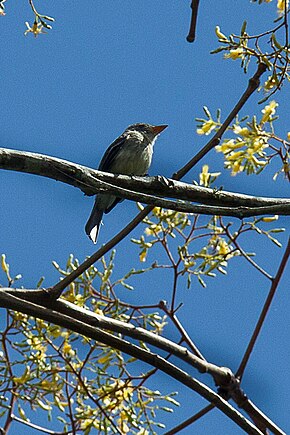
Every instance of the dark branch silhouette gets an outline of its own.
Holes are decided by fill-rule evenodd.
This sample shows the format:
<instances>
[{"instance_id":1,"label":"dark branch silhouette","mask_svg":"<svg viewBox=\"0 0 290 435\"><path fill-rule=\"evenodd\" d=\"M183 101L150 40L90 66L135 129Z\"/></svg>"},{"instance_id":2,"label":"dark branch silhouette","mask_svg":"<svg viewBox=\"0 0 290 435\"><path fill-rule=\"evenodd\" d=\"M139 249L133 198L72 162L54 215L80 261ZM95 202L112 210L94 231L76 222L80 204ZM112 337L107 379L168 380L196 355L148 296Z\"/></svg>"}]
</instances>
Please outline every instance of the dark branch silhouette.
<instances>
[{"instance_id":1,"label":"dark branch silhouette","mask_svg":"<svg viewBox=\"0 0 290 435\"><path fill-rule=\"evenodd\" d=\"M191 6L190 6L192 10L191 17L190 29L187 37L187 41L191 43L195 41L196 32L197 18L198 14L199 0L192 0L191 2Z\"/></svg>"}]
</instances>

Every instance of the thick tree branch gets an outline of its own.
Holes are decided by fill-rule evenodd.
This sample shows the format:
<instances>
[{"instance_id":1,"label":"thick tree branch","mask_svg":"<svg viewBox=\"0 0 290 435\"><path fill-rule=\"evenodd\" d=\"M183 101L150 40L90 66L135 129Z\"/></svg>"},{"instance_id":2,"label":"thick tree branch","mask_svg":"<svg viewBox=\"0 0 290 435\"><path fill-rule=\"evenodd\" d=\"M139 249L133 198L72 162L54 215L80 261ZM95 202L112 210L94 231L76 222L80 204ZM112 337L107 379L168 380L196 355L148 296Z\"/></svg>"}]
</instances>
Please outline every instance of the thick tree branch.
<instances>
[{"instance_id":1,"label":"thick tree branch","mask_svg":"<svg viewBox=\"0 0 290 435\"><path fill-rule=\"evenodd\" d=\"M143 349L142 348L109 333L105 332L94 326L87 325L83 322L64 314L61 314L54 310L24 300L14 296L1 289L0 305L5 308L15 310L47 321L86 336L123 352L155 367L162 371L199 394L213 404L236 423L240 427L250 434L259 435L263 433L234 408L225 400L205 385L193 378L187 373L158 355Z\"/></svg>"},{"instance_id":2,"label":"thick tree branch","mask_svg":"<svg viewBox=\"0 0 290 435\"><path fill-rule=\"evenodd\" d=\"M99 315L87 309L79 307L74 304L62 299L56 301L50 298L50 294L45 290L38 289L34 290L4 288L0 288L0 305L2 294L5 292L21 299L53 309L55 312L66 315L73 319L79 320L85 324L121 334L152 345L173 355L189 364L195 368L201 373L206 373L210 374L218 385L223 384L228 384L235 381L232 372L228 369L219 367L206 361L190 352L186 347L179 345L174 342L140 327L136 327L132 324L108 317Z\"/></svg>"},{"instance_id":3,"label":"thick tree branch","mask_svg":"<svg viewBox=\"0 0 290 435\"><path fill-rule=\"evenodd\" d=\"M290 200L281 198L266 198L240 194L196 186L160 176L154 177L131 177L101 172L78 164L45 155L0 148L0 168L28 173L46 177L72 185L80 189L87 194L93 195L99 192L110 192L127 199L182 212L204 214L230 216L241 218L265 214L290 215ZM165 199L155 195L175 198L180 201L184 200L198 202L210 205L197 205Z\"/></svg>"},{"instance_id":4,"label":"thick tree branch","mask_svg":"<svg viewBox=\"0 0 290 435\"><path fill-rule=\"evenodd\" d=\"M278 435L285 435L281 430L250 401L240 387L240 383L228 368L222 368L208 362L189 351L186 347L179 345L174 342L140 327L136 327L128 323L124 322L104 316L100 316L86 309L77 306L67 301L60 299L56 301L50 298L50 293L45 290L39 289L34 290L3 288L0 291L0 307L2 303L2 294L7 293L24 301L26 307L26 301L41 307L46 307L52 310L60 316L63 315L81 322L83 325L87 325L99 329L113 332L135 339L133 340L142 341L159 349L168 352L196 369L201 373L206 373L212 376L215 383L219 388L222 395L228 399L232 398L239 407L245 410L254 421L258 421L261 426L270 428L272 432Z\"/></svg>"}]
</instances>

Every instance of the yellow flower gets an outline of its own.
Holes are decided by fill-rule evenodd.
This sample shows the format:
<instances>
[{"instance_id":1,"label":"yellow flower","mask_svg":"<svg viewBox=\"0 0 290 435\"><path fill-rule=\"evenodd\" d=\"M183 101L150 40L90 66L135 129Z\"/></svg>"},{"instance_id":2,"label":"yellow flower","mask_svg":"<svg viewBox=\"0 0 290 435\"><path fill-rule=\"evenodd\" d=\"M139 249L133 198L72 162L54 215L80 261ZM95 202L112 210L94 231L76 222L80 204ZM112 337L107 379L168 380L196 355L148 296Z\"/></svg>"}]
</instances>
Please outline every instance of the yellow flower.
<instances>
[{"instance_id":1,"label":"yellow flower","mask_svg":"<svg viewBox=\"0 0 290 435\"><path fill-rule=\"evenodd\" d=\"M265 107L262 111L263 115L261 121L261 123L269 122L270 118L276 113L276 107L278 106L278 102L277 104L274 100L267 105Z\"/></svg>"},{"instance_id":2,"label":"yellow flower","mask_svg":"<svg viewBox=\"0 0 290 435\"><path fill-rule=\"evenodd\" d=\"M225 240L221 239L219 239L217 249L218 254L227 257L227 259L231 258L233 256L231 253L231 249L230 247Z\"/></svg>"},{"instance_id":3,"label":"yellow flower","mask_svg":"<svg viewBox=\"0 0 290 435\"><path fill-rule=\"evenodd\" d=\"M210 176L208 172L209 166L207 165L203 165L202 170L199 177L200 179L200 185L204 185L207 186L208 184L209 178Z\"/></svg>"},{"instance_id":4,"label":"yellow flower","mask_svg":"<svg viewBox=\"0 0 290 435\"><path fill-rule=\"evenodd\" d=\"M230 173L234 176L238 174L236 173L242 172L244 170L244 166L243 166L241 161L236 161L232 162L228 162L228 166L232 168L232 172Z\"/></svg>"},{"instance_id":5,"label":"yellow flower","mask_svg":"<svg viewBox=\"0 0 290 435\"><path fill-rule=\"evenodd\" d=\"M244 48L242 47L238 47L235 49L230 50L230 52L224 55L224 58L229 58L235 60L242 57L244 53Z\"/></svg>"},{"instance_id":6,"label":"yellow flower","mask_svg":"<svg viewBox=\"0 0 290 435\"><path fill-rule=\"evenodd\" d=\"M206 134L204 135L209 135L215 128L217 124L212 120L207 120L209 121L204 122L202 126L202 127L197 129L197 134L201 135Z\"/></svg>"},{"instance_id":7,"label":"yellow flower","mask_svg":"<svg viewBox=\"0 0 290 435\"><path fill-rule=\"evenodd\" d=\"M31 379L30 371L30 367L28 366L26 366L25 371L22 376L18 377L14 377L13 379L14 383L21 385L25 384L27 381Z\"/></svg>"},{"instance_id":8,"label":"yellow flower","mask_svg":"<svg viewBox=\"0 0 290 435\"><path fill-rule=\"evenodd\" d=\"M43 25L40 23L35 21L32 27L30 25L28 22L25 22L27 29L24 33L25 37L28 33L33 33L36 38L39 34L43 34L48 33L43 30Z\"/></svg>"},{"instance_id":9,"label":"yellow flower","mask_svg":"<svg viewBox=\"0 0 290 435\"><path fill-rule=\"evenodd\" d=\"M162 231L162 226L159 224L151 224L149 228L148 226L144 231L147 236L154 236Z\"/></svg>"},{"instance_id":10,"label":"yellow flower","mask_svg":"<svg viewBox=\"0 0 290 435\"><path fill-rule=\"evenodd\" d=\"M215 147L216 151L218 152L222 152L223 154L227 154L231 152L236 149L241 148L243 145L244 147L244 142L241 141L237 142L233 139L229 140L225 140L222 144Z\"/></svg>"},{"instance_id":11,"label":"yellow flower","mask_svg":"<svg viewBox=\"0 0 290 435\"><path fill-rule=\"evenodd\" d=\"M288 8L289 2L289 0L277 0L277 8L279 15L282 15L283 14L285 10L285 5L286 7L287 8Z\"/></svg>"},{"instance_id":12,"label":"yellow flower","mask_svg":"<svg viewBox=\"0 0 290 435\"><path fill-rule=\"evenodd\" d=\"M202 170L202 171L199 176L200 180L200 185L205 185L203 186L208 187L212 178L214 178L214 179L220 175L220 172L213 173L209 173L209 166L207 165L203 165Z\"/></svg>"},{"instance_id":13,"label":"yellow flower","mask_svg":"<svg viewBox=\"0 0 290 435\"><path fill-rule=\"evenodd\" d=\"M144 262L146 261L147 253L147 249L143 249L145 250L142 250L139 256L139 258L140 262Z\"/></svg>"},{"instance_id":14,"label":"yellow flower","mask_svg":"<svg viewBox=\"0 0 290 435\"><path fill-rule=\"evenodd\" d=\"M93 425L93 424L95 420L96 419L90 418L88 418L81 421L81 429L84 430Z\"/></svg>"},{"instance_id":15,"label":"yellow flower","mask_svg":"<svg viewBox=\"0 0 290 435\"><path fill-rule=\"evenodd\" d=\"M50 331L50 335L51 333L52 337L57 338L61 335L61 331L60 327L57 326L53 326Z\"/></svg>"},{"instance_id":16,"label":"yellow flower","mask_svg":"<svg viewBox=\"0 0 290 435\"><path fill-rule=\"evenodd\" d=\"M289 133L288 131L287 136L288 141L290 141L290 131Z\"/></svg>"},{"instance_id":17,"label":"yellow flower","mask_svg":"<svg viewBox=\"0 0 290 435\"><path fill-rule=\"evenodd\" d=\"M117 421L119 428L121 429L122 435L129 433L130 429L127 424L126 421L128 421L128 416L126 412L122 411L121 410L120 417Z\"/></svg>"},{"instance_id":18,"label":"yellow flower","mask_svg":"<svg viewBox=\"0 0 290 435\"><path fill-rule=\"evenodd\" d=\"M279 82L276 76L274 74L273 76L269 76L267 80L264 85L264 89L267 91L269 91L274 88L274 87L278 85Z\"/></svg>"},{"instance_id":19,"label":"yellow flower","mask_svg":"<svg viewBox=\"0 0 290 435\"><path fill-rule=\"evenodd\" d=\"M64 353L65 354L70 357L71 357L75 356L75 352L72 348L70 344L66 341L65 341L62 349Z\"/></svg>"},{"instance_id":20,"label":"yellow flower","mask_svg":"<svg viewBox=\"0 0 290 435\"><path fill-rule=\"evenodd\" d=\"M243 137L247 137L251 134L250 133L249 129L245 127L243 129L241 126L235 125L234 126L233 130L236 135L239 135Z\"/></svg>"},{"instance_id":21,"label":"yellow flower","mask_svg":"<svg viewBox=\"0 0 290 435\"><path fill-rule=\"evenodd\" d=\"M2 269L5 273L7 276L9 273L9 264L6 263L6 255L4 254L2 254L1 261L1 265Z\"/></svg>"}]
</instances>

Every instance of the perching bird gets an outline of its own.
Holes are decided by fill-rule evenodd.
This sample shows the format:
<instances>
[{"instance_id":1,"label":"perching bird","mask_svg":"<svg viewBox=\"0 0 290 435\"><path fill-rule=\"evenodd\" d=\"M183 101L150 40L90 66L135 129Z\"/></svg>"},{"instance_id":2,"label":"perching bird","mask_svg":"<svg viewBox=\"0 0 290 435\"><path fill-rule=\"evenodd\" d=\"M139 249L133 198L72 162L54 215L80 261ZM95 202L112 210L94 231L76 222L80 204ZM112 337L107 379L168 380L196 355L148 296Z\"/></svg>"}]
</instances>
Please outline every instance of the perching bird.
<instances>
[{"instance_id":1,"label":"perching bird","mask_svg":"<svg viewBox=\"0 0 290 435\"><path fill-rule=\"evenodd\" d=\"M151 164L153 152L153 146L157 137L168 125L164 125L154 126L143 123L137 123L129 126L107 149L101 161L98 170L106 172L110 172L116 174L145 176ZM85 232L95 244L96 243L100 226L102 219L103 213L109 213L117 203L121 201L122 199L110 194L97 194L93 209L85 227Z\"/></svg>"}]
</instances>

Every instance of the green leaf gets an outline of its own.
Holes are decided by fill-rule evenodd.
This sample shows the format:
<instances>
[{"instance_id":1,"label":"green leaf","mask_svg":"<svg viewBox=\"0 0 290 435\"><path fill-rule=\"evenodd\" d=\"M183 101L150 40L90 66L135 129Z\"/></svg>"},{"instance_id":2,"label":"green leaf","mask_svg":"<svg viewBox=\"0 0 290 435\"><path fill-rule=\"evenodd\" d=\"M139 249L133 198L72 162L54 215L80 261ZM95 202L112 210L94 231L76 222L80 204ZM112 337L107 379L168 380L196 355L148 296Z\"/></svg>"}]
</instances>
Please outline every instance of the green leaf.
<instances>
[{"instance_id":1,"label":"green leaf","mask_svg":"<svg viewBox=\"0 0 290 435\"><path fill-rule=\"evenodd\" d=\"M208 106L203 106L203 109L207 117L210 119L212 118L211 115L211 114L208 108L206 107Z\"/></svg>"},{"instance_id":2,"label":"green leaf","mask_svg":"<svg viewBox=\"0 0 290 435\"><path fill-rule=\"evenodd\" d=\"M246 30L247 25L247 21L244 21L241 28L241 35L243 36Z\"/></svg>"}]
</instances>

